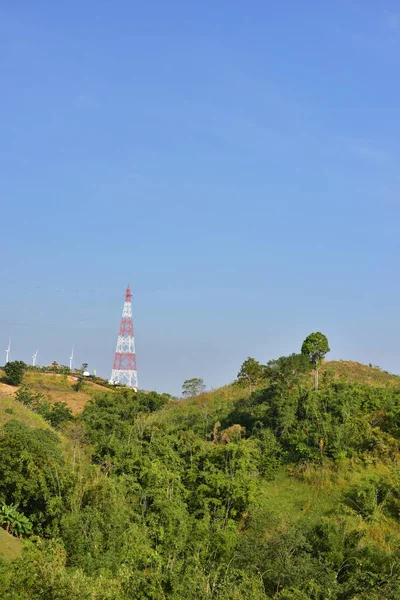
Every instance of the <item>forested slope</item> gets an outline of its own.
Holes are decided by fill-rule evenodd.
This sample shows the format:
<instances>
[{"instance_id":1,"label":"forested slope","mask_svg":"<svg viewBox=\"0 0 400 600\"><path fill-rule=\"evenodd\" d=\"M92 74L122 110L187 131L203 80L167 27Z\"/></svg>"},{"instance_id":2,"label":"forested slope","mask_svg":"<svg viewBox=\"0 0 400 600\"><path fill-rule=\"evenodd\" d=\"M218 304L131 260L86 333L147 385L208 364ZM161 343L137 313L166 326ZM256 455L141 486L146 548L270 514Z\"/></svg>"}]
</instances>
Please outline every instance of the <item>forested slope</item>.
<instances>
[{"instance_id":1,"label":"forested slope","mask_svg":"<svg viewBox=\"0 0 400 600\"><path fill-rule=\"evenodd\" d=\"M214 600L278 598L282 600L331 599L399 599L400 569L400 482L399 478L400 392L398 378L352 362L346 375L342 362L322 365L319 390L314 392L312 374L295 355L271 362L264 379L256 385L235 384L190 400L174 401L164 394L103 391L87 402L81 415L49 426L35 411L35 403L28 399L37 393L28 387L20 400L0 398L0 502L3 506L3 526L23 538L24 550L19 557L0 563L0 597L9 600L45 599L50 600L207 599ZM4 507L16 506L14 526L4 519Z\"/></svg>"}]
</instances>

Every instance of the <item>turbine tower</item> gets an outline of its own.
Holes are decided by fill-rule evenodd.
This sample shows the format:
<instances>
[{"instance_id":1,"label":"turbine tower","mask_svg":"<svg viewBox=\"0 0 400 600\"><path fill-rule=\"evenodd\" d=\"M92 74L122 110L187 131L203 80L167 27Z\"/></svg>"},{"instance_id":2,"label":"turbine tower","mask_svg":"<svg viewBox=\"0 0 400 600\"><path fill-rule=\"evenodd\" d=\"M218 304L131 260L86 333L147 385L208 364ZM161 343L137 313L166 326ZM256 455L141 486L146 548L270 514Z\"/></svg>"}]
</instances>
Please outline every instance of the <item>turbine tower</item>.
<instances>
[{"instance_id":1,"label":"turbine tower","mask_svg":"<svg viewBox=\"0 0 400 600\"><path fill-rule=\"evenodd\" d=\"M72 348L71 356L70 354L69 361L69 368L71 373L72 373L73 361L74 349L74 345Z\"/></svg>"},{"instance_id":2,"label":"turbine tower","mask_svg":"<svg viewBox=\"0 0 400 600\"><path fill-rule=\"evenodd\" d=\"M9 340L8 348L5 350L6 356L5 364L7 364L9 361L9 357L11 346L11 337Z\"/></svg>"},{"instance_id":3,"label":"turbine tower","mask_svg":"<svg viewBox=\"0 0 400 600\"><path fill-rule=\"evenodd\" d=\"M32 365L33 367L36 366L36 362L37 356L39 349L39 347L34 354L32 356Z\"/></svg>"},{"instance_id":4,"label":"turbine tower","mask_svg":"<svg viewBox=\"0 0 400 600\"><path fill-rule=\"evenodd\" d=\"M132 317L131 299L132 295L128 284L125 295L125 299L120 327L117 342L110 382L116 384L121 384L132 388L138 391L138 383L136 365L136 360L134 336Z\"/></svg>"}]
</instances>

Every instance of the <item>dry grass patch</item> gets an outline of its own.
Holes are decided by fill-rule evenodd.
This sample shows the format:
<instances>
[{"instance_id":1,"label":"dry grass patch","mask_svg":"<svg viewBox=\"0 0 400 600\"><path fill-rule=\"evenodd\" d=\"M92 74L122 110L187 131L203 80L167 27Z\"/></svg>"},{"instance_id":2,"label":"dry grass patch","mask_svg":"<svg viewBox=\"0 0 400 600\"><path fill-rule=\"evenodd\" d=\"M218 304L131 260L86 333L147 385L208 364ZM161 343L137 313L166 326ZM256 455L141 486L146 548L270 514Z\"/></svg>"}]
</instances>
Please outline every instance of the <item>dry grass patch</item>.
<instances>
[{"instance_id":1,"label":"dry grass patch","mask_svg":"<svg viewBox=\"0 0 400 600\"><path fill-rule=\"evenodd\" d=\"M400 387L400 377L396 375L386 372L376 366L371 366L362 364L355 361L341 361L328 361L323 364L321 368L321 374L329 372L333 373L335 379L345 378L352 382L358 382L368 384L372 386L383 386Z\"/></svg>"},{"instance_id":2,"label":"dry grass patch","mask_svg":"<svg viewBox=\"0 0 400 600\"><path fill-rule=\"evenodd\" d=\"M4 530L0 528L0 557L7 561L11 561L18 557L22 553L23 544L22 540L15 537L11 535Z\"/></svg>"}]
</instances>

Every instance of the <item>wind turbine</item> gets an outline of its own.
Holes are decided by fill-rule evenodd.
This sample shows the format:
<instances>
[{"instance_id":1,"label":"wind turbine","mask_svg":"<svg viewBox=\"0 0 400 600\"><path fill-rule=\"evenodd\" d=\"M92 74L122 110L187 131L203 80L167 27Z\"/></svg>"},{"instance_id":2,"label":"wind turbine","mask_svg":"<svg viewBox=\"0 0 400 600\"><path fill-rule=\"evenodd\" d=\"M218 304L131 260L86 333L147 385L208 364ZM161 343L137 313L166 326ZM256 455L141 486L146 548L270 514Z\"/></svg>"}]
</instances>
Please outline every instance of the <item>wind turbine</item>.
<instances>
[{"instance_id":1,"label":"wind turbine","mask_svg":"<svg viewBox=\"0 0 400 600\"><path fill-rule=\"evenodd\" d=\"M10 348L11 343L11 339L10 337L8 347L5 351L6 355L6 359L5 363L7 364L9 361Z\"/></svg>"},{"instance_id":2,"label":"wind turbine","mask_svg":"<svg viewBox=\"0 0 400 600\"><path fill-rule=\"evenodd\" d=\"M69 367L71 372L72 372L73 359L74 351L74 346L72 347L71 356L69 358L70 363Z\"/></svg>"},{"instance_id":3,"label":"wind turbine","mask_svg":"<svg viewBox=\"0 0 400 600\"><path fill-rule=\"evenodd\" d=\"M36 366L36 360L39 349L39 347L34 354L32 356L32 365L33 367Z\"/></svg>"}]
</instances>

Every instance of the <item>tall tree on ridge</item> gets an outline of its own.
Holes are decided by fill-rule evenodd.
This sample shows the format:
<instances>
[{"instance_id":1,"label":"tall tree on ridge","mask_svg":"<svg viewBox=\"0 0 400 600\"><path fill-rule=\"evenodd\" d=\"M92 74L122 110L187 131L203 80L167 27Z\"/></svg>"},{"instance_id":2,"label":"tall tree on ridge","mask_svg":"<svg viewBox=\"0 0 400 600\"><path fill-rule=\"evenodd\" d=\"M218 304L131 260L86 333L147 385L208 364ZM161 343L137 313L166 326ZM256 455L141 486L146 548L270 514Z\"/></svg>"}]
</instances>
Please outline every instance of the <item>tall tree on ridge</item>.
<instances>
[{"instance_id":1,"label":"tall tree on ridge","mask_svg":"<svg viewBox=\"0 0 400 600\"><path fill-rule=\"evenodd\" d=\"M319 331L308 335L302 344L301 353L307 356L314 369L315 378L314 381L314 388L316 392L318 389L318 374L319 368L325 356L330 350L327 337Z\"/></svg>"}]
</instances>

